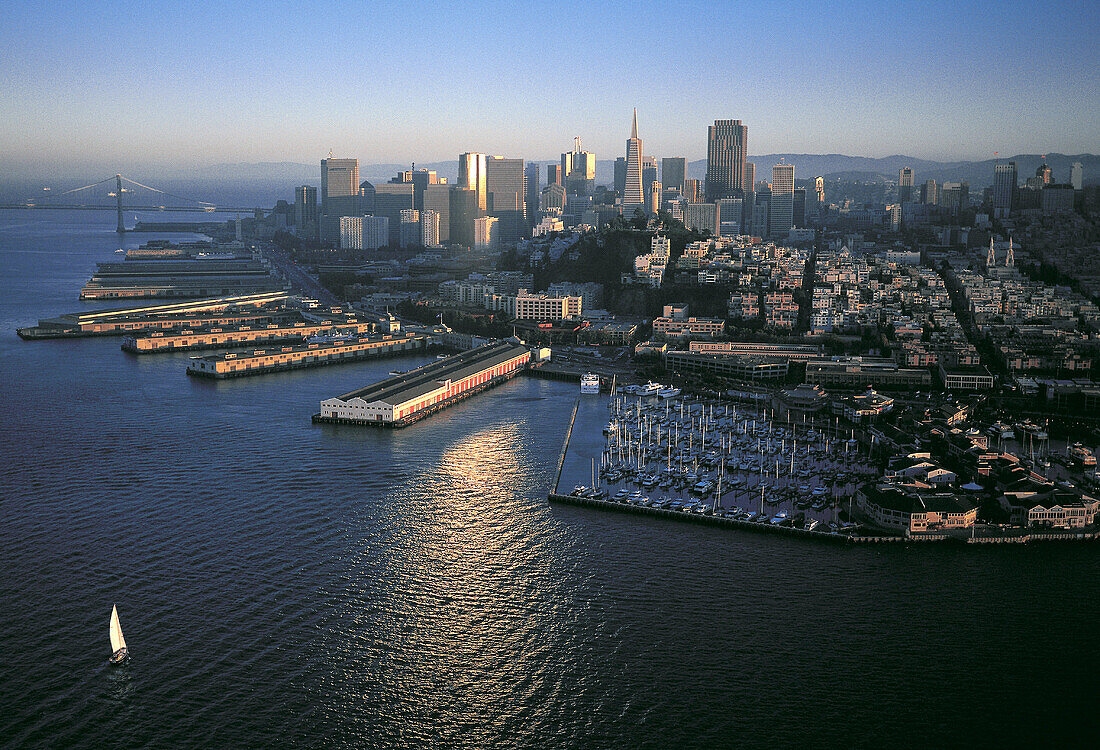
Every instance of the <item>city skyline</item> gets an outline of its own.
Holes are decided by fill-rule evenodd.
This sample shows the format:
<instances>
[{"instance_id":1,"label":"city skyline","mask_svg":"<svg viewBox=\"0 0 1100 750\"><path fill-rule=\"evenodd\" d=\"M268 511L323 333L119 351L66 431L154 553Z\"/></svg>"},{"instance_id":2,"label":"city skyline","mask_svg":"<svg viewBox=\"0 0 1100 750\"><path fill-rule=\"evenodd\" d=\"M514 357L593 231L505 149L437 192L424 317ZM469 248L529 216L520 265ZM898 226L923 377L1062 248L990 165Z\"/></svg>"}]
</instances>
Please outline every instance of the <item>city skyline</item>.
<instances>
[{"instance_id":1,"label":"city skyline","mask_svg":"<svg viewBox=\"0 0 1100 750\"><path fill-rule=\"evenodd\" d=\"M784 8L706 8L709 30L753 28L735 78L719 66L617 83L613 88L560 96L550 117L537 96L540 61L547 52L559 61L560 76L578 81L636 47L676 60L702 42L683 19L696 17L692 7L584 7L594 27L629 31L613 38L560 35L535 57L513 42L570 20L574 7L547 8L536 18L500 13L488 2L461 11L432 5L425 24L406 24L397 8L372 15L370 32L348 22L352 11L321 8L286 28L262 29L245 5L182 14L112 6L109 13L84 4L79 12L51 12L34 7L14 7L0 36L9 52L0 63L11 103L0 116L0 164L12 169L43 161L108 165L277 161L314 162L329 153L357 153L364 162L435 162L470 151L550 160L575 135L596 155L620 152L622 112L637 106L645 116L648 152L698 158L706 153L705 126L729 116L752 124L754 153L843 153L953 160L1034 151L1082 153L1100 143L1099 90L1094 76L1096 25L1073 15L1080 8L1059 2L1024 9L975 1L949 11L923 7L919 13L859 3L833 15L795 14ZM1002 39L1027 36L1040 15L1048 28L1066 30L1043 55L1022 55ZM784 55L771 55L767 35L780 29L790 45ZM439 54L392 54L407 45ZM474 18L481 33L461 34ZM110 19L120 12L130 19L121 27ZM94 39L112 39L112 48L97 48Z\"/></svg>"}]
</instances>

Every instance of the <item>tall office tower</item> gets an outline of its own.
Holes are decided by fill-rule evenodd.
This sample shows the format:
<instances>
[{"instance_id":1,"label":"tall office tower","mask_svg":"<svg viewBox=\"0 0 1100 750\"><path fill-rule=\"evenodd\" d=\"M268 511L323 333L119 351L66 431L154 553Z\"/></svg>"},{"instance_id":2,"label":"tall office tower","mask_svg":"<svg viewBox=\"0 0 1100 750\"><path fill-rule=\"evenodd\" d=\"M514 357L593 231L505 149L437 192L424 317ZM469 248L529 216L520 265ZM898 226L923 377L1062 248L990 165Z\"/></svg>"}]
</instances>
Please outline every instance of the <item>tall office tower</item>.
<instances>
[{"instance_id":1,"label":"tall office tower","mask_svg":"<svg viewBox=\"0 0 1100 750\"><path fill-rule=\"evenodd\" d=\"M479 211L483 213L487 210L487 198L486 171L487 155L478 153L464 153L459 156L459 167L458 186L462 188L469 188L474 189L477 195Z\"/></svg>"},{"instance_id":2,"label":"tall office tower","mask_svg":"<svg viewBox=\"0 0 1100 750\"><path fill-rule=\"evenodd\" d=\"M780 163L774 166L772 172L772 178L771 197L769 209L769 235L774 236L784 237L793 226L794 174L794 165Z\"/></svg>"},{"instance_id":3,"label":"tall office tower","mask_svg":"<svg viewBox=\"0 0 1100 750\"><path fill-rule=\"evenodd\" d=\"M361 214L358 192L358 159L337 159L329 158L321 161L321 195L322 213L325 218L320 224L321 241L327 243L335 243L339 241L339 217L357 215Z\"/></svg>"},{"instance_id":4,"label":"tall office tower","mask_svg":"<svg viewBox=\"0 0 1100 750\"><path fill-rule=\"evenodd\" d=\"M921 188L921 203L928 205L939 205L939 189L936 181L929 179Z\"/></svg>"},{"instance_id":5,"label":"tall office tower","mask_svg":"<svg viewBox=\"0 0 1100 750\"><path fill-rule=\"evenodd\" d=\"M743 226L752 229L756 201L755 198L755 163L746 161L743 170L743 193L744 207Z\"/></svg>"},{"instance_id":6,"label":"tall office tower","mask_svg":"<svg viewBox=\"0 0 1100 750\"><path fill-rule=\"evenodd\" d=\"M467 188L457 185L450 193L450 241L468 248L472 248L474 243L474 222L481 214L478 205L477 191L473 188Z\"/></svg>"},{"instance_id":7,"label":"tall office tower","mask_svg":"<svg viewBox=\"0 0 1100 750\"><path fill-rule=\"evenodd\" d=\"M432 247L440 244L440 237L441 217L435 210L424 210L420 212L420 232L419 243L426 247Z\"/></svg>"},{"instance_id":8,"label":"tall office tower","mask_svg":"<svg viewBox=\"0 0 1100 750\"><path fill-rule=\"evenodd\" d=\"M452 186L445 183L427 185L424 192L422 205L424 211L434 211L439 217L438 239L436 244L450 242L450 212L451 190Z\"/></svg>"},{"instance_id":9,"label":"tall office tower","mask_svg":"<svg viewBox=\"0 0 1100 750\"><path fill-rule=\"evenodd\" d=\"M496 217L488 216L476 218L474 222L473 241L473 248L479 250L491 250L499 248L500 242L498 227L498 220Z\"/></svg>"},{"instance_id":10,"label":"tall office tower","mask_svg":"<svg viewBox=\"0 0 1100 750\"><path fill-rule=\"evenodd\" d=\"M1052 183L1052 169L1044 162L1036 171L1036 177L1039 178L1039 183L1044 186Z\"/></svg>"},{"instance_id":11,"label":"tall office tower","mask_svg":"<svg viewBox=\"0 0 1100 750\"><path fill-rule=\"evenodd\" d=\"M393 247L401 246L401 211L414 209L414 187L412 183L379 183L375 188L375 216L385 216L389 221L388 225L389 231L388 244Z\"/></svg>"},{"instance_id":12,"label":"tall office tower","mask_svg":"<svg viewBox=\"0 0 1100 750\"><path fill-rule=\"evenodd\" d=\"M682 193L684 200L688 203L697 203L701 202L703 197L701 180L686 178L684 182Z\"/></svg>"},{"instance_id":13,"label":"tall office tower","mask_svg":"<svg viewBox=\"0 0 1100 750\"><path fill-rule=\"evenodd\" d=\"M540 180L540 171L538 163L528 163L525 168L524 175L524 193L525 213L529 226L537 222L536 216L539 208Z\"/></svg>"},{"instance_id":14,"label":"tall office tower","mask_svg":"<svg viewBox=\"0 0 1100 750\"><path fill-rule=\"evenodd\" d=\"M660 209L661 191L661 182L654 180L649 183L649 188L647 192L647 212L652 215L656 215Z\"/></svg>"},{"instance_id":15,"label":"tall office tower","mask_svg":"<svg viewBox=\"0 0 1100 750\"><path fill-rule=\"evenodd\" d=\"M373 184L369 181L364 180L360 183L359 190L359 206L360 212L364 215L373 215L375 207L375 198L376 192Z\"/></svg>"},{"instance_id":16,"label":"tall office tower","mask_svg":"<svg viewBox=\"0 0 1100 750\"><path fill-rule=\"evenodd\" d=\"M357 159L338 159L331 158L321 160L321 202L323 214L335 216L344 215L353 215L358 212L359 206L357 201L359 180Z\"/></svg>"},{"instance_id":17,"label":"tall office tower","mask_svg":"<svg viewBox=\"0 0 1100 750\"><path fill-rule=\"evenodd\" d=\"M643 186L647 192L651 182L658 180L658 169L655 157L646 157L642 163L642 174Z\"/></svg>"},{"instance_id":18,"label":"tall office tower","mask_svg":"<svg viewBox=\"0 0 1100 750\"><path fill-rule=\"evenodd\" d=\"M302 238L316 239L318 231L318 192L316 187L306 185L295 188L295 225L297 235Z\"/></svg>"},{"instance_id":19,"label":"tall office tower","mask_svg":"<svg viewBox=\"0 0 1100 750\"><path fill-rule=\"evenodd\" d=\"M824 180L822 176L815 177L815 199L819 209L825 203L824 184Z\"/></svg>"},{"instance_id":20,"label":"tall office tower","mask_svg":"<svg viewBox=\"0 0 1100 750\"><path fill-rule=\"evenodd\" d=\"M561 166L557 164L547 165L547 184L555 184L564 186L564 180Z\"/></svg>"},{"instance_id":21,"label":"tall office tower","mask_svg":"<svg viewBox=\"0 0 1100 750\"><path fill-rule=\"evenodd\" d=\"M741 120L715 120L714 125L708 127L708 148L706 182L706 201L712 201L722 197L732 197L735 191L744 190L744 171L747 152L747 126L742 125Z\"/></svg>"},{"instance_id":22,"label":"tall office tower","mask_svg":"<svg viewBox=\"0 0 1100 750\"><path fill-rule=\"evenodd\" d=\"M614 166L614 178L613 187L615 192L621 197L624 193L626 181L626 159L623 157L617 157Z\"/></svg>"},{"instance_id":23,"label":"tall office tower","mask_svg":"<svg viewBox=\"0 0 1100 750\"><path fill-rule=\"evenodd\" d=\"M401 210L399 214L400 227L399 230L399 246L403 248L413 246L419 245L421 236L420 225L420 212L415 209L410 208Z\"/></svg>"},{"instance_id":24,"label":"tall office tower","mask_svg":"<svg viewBox=\"0 0 1100 750\"><path fill-rule=\"evenodd\" d=\"M742 233L741 228L742 224L741 219L744 211L742 198L722 198L715 201L718 207L719 225L719 234L723 236L736 236Z\"/></svg>"},{"instance_id":25,"label":"tall office tower","mask_svg":"<svg viewBox=\"0 0 1100 750\"><path fill-rule=\"evenodd\" d=\"M374 250L386 246L389 242L389 221L387 217L379 216L365 216L361 218L362 236L362 249Z\"/></svg>"},{"instance_id":26,"label":"tall office tower","mask_svg":"<svg viewBox=\"0 0 1100 750\"><path fill-rule=\"evenodd\" d=\"M805 188L795 188L793 198L793 211L792 218L793 226L803 228L807 226L806 216L807 212L806 202L807 198Z\"/></svg>"},{"instance_id":27,"label":"tall office tower","mask_svg":"<svg viewBox=\"0 0 1100 750\"><path fill-rule=\"evenodd\" d=\"M662 187L667 190L672 189L678 192L682 192L684 183L686 176L686 159L683 157L667 157L662 159L661 166L661 177Z\"/></svg>"},{"instance_id":28,"label":"tall office tower","mask_svg":"<svg viewBox=\"0 0 1100 750\"><path fill-rule=\"evenodd\" d=\"M720 221L719 206L715 203L696 203L694 204L686 204L683 209L683 223L687 229L704 232L713 237L719 234Z\"/></svg>"},{"instance_id":29,"label":"tall office tower","mask_svg":"<svg viewBox=\"0 0 1100 750\"><path fill-rule=\"evenodd\" d=\"M594 153L581 150L579 138L576 138L573 152L561 153L561 168L567 193L581 195L590 195L594 190L594 186L596 167L596 157Z\"/></svg>"},{"instance_id":30,"label":"tall office tower","mask_svg":"<svg viewBox=\"0 0 1100 750\"><path fill-rule=\"evenodd\" d=\"M628 217L632 216L636 208L644 209L645 199L642 180L643 144L638 135L636 112L635 107L633 117L631 135L626 142L626 180L623 193L623 214Z\"/></svg>"},{"instance_id":31,"label":"tall office tower","mask_svg":"<svg viewBox=\"0 0 1100 750\"><path fill-rule=\"evenodd\" d=\"M945 182L941 187L939 205L956 213L961 209L969 208L969 186L967 182Z\"/></svg>"},{"instance_id":32,"label":"tall office tower","mask_svg":"<svg viewBox=\"0 0 1100 750\"><path fill-rule=\"evenodd\" d=\"M899 170L898 193L899 202L912 202L913 198L913 170L909 167L904 167Z\"/></svg>"},{"instance_id":33,"label":"tall office tower","mask_svg":"<svg viewBox=\"0 0 1100 750\"><path fill-rule=\"evenodd\" d=\"M1075 162L1071 168L1071 174L1070 183L1075 190L1081 190L1083 186L1083 165L1079 162Z\"/></svg>"},{"instance_id":34,"label":"tall office tower","mask_svg":"<svg viewBox=\"0 0 1100 750\"><path fill-rule=\"evenodd\" d=\"M541 191L540 200L540 211L556 211L560 213L564 210L566 199L566 193L564 187L556 183L551 183Z\"/></svg>"},{"instance_id":35,"label":"tall office tower","mask_svg":"<svg viewBox=\"0 0 1100 750\"><path fill-rule=\"evenodd\" d=\"M525 234L526 226L524 212L524 160L494 156L486 160L486 182L488 198L488 214L499 218L500 243L515 243Z\"/></svg>"},{"instance_id":36,"label":"tall office tower","mask_svg":"<svg viewBox=\"0 0 1100 750\"><path fill-rule=\"evenodd\" d=\"M752 229L751 234L755 236L764 237L768 236L769 232L769 222L771 195L771 190L767 188L763 188L755 193L755 203L752 209Z\"/></svg>"},{"instance_id":37,"label":"tall office tower","mask_svg":"<svg viewBox=\"0 0 1100 750\"><path fill-rule=\"evenodd\" d=\"M1015 196L1018 182L1016 164L1013 160L1008 162L995 164L992 203L995 217L1000 218L1009 216L1015 208Z\"/></svg>"}]
</instances>

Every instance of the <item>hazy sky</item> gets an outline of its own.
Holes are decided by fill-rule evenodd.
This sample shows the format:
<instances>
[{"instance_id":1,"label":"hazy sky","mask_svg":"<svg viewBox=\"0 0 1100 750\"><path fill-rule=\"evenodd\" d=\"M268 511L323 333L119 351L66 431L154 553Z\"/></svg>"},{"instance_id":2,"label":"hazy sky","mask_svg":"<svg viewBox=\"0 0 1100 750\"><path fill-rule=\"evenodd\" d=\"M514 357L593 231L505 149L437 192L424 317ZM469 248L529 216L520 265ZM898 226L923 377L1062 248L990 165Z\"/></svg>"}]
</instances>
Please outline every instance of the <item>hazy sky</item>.
<instances>
[{"instance_id":1,"label":"hazy sky","mask_svg":"<svg viewBox=\"0 0 1100 750\"><path fill-rule=\"evenodd\" d=\"M10 2L0 25L0 168L17 168L32 161L99 166L110 172L133 165L259 161L315 162L330 151L366 162L450 161L461 151L481 151L531 159L551 158L571 146L574 134L601 159L622 154L632 107L636 106L646 154L705 157L706 126L716 118L737 118L748 124L750 153L797 152L884 156L897 153L932 159L985 159L995 152L1100 152L1100 2L795 2L503 2L373 3L191 2L178 4Z\"/></svg>"}]
</instances>

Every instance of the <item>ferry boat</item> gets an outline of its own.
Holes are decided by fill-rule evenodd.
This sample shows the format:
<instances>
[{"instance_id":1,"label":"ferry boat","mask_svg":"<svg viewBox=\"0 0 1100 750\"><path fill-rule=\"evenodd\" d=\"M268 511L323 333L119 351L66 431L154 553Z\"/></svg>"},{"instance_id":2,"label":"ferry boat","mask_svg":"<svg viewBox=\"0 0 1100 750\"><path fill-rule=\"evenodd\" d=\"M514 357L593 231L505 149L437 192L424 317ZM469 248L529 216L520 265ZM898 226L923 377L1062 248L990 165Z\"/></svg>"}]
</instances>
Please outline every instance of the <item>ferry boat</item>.
<instances>
[{"instance_id":1,"label":"ferry boat","mask_svg":"<svg viewBox=\"0 0 1100 750\"><path fill-rule=\"evenodd\" d=\"M663 387L658 390L658 397L666 399L673 398L681 394L681 389L671 386Z\"/></svg>"},{"instance_id":2,"label":"ferry boat","mask_svg":"<svg viewBox=\"0 0 1100 750\"><path fill-rule=\"evenodd\" d=\"M580 392L583 394L598 394L600 390L600 376L592 373L587 373L580 379Z\"/></svg>"},{"instance_id":3,"label":"ferry boat","mask_svg":"<svg viewBox=\"0 0 1100 750\"><path fill-rule=\"evenodd\" d=\"M644 396L653 396L658 394L662 387L660 384L651 381L642 386L638 387L637 395Z\"/></svg>"}]
</instances>

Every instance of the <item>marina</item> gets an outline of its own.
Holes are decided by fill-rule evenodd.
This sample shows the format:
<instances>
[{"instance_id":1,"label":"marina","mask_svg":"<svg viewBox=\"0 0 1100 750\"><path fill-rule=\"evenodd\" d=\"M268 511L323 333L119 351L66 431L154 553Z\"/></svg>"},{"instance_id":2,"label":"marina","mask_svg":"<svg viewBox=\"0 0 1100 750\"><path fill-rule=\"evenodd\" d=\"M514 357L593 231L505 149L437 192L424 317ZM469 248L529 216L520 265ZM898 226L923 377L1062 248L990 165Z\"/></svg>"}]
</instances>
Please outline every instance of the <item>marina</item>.
<instances>
[{"instance_id":1,"label":"marina","mask_svg":"<svg viewBox=\"0 0 1100 750\"><path fill-rule=\"evenodd\" d=\"M397 355L426 348L432 341L432 337L425 334L408 334L365 336L347 334L327 337L314 342L239 353L232 352L192 357L187 366L187 375L219 379L248 376L301 368L315 367L363 359Z\"/></svg>"}]
</instances>

